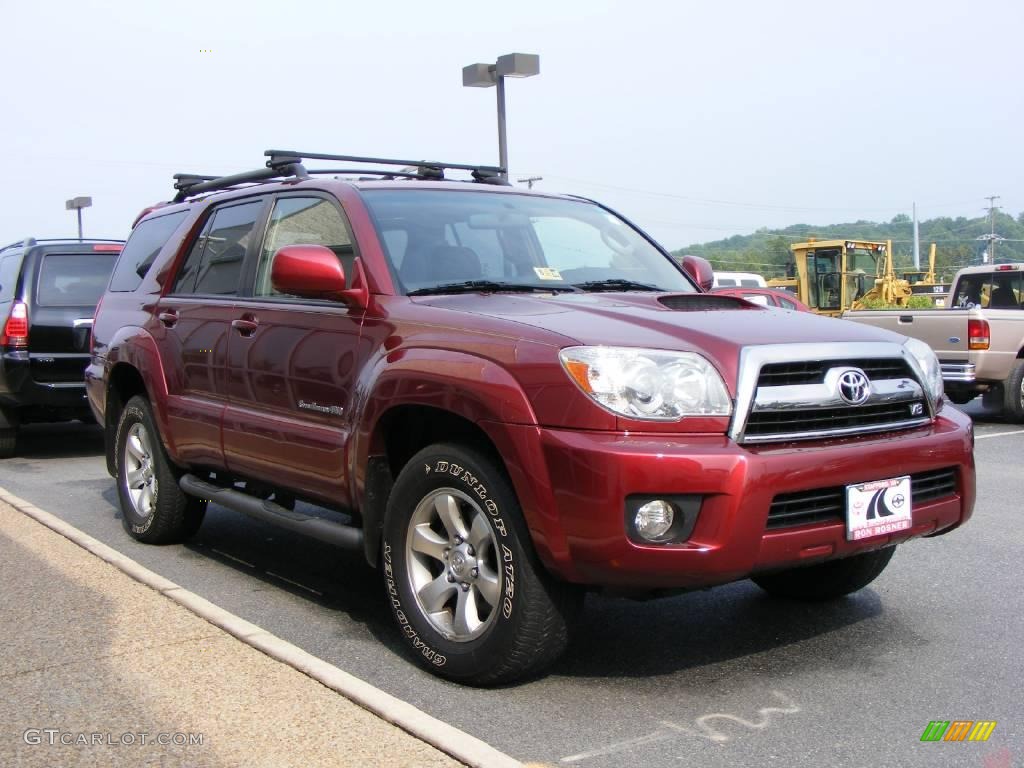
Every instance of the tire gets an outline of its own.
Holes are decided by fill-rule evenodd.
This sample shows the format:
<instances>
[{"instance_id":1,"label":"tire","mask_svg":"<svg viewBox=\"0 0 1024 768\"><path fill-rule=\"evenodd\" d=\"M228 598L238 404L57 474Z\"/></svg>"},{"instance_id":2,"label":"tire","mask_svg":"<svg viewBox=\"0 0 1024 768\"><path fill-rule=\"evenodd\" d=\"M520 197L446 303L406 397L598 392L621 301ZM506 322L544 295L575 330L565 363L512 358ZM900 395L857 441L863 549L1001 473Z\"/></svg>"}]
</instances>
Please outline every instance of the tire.
<instances>
[{"instance_id":1,"label":"tire","mask_svg":"<svg viewBox=\"0 0 1024 768\"><path fill-rule=\"evenodd\" d=\"M144 397L136 396L127 403L120 416L116 436L117 489L124 527L131 536L144 543L157 544L178 543L191 537L199 528L205 514L206 502L189 496L182 491L178 485L179 471L172 465L163 448L149 402Z\"/></svg>"},{"instance_id":2,"label":"tire","mask_svg":"<svg viewBox=\"0 0 1024 768\"><path fill-rule=\"evenodd\" d=\"M773 596L806 601L820 601L838 598L856 592L869 584L882 573L895 552L895 546L894 546L816 565L791 569L752 577L753 582Z\"/></svg>"},{"instance_id":3,"label":"tire","mask_svg":"<svg viewBox=\"0 0 1024 768\"><path fill-rule=\"evenodd\" d=\"M401 470L390 495L383 529L382 556L385 584L395 621L418 663L440 677L472 685L496 685L536 675L560 656L568 642L571 626L583 601L580 589L552 580L537 559L512 486L496 462L472 448L440 443L420 451Z\"/></svg>"},{"instance_id":4,"label":"tire","mask_svg":"<svg viewBox=\"0 0 1024 768\"><path fill-rule=\"evenodd\" d=\"M967 392L947 392L947 395L952 402L958 405L963 405L969 403L977 397L977 393Z\"/></svg>"},{"instance_id":5,"label":"tire","mask_svg":"<svg viewBox=\"0 0 1024 768\"><path fill-rule=\"evenodd\" d=\"M1003 384L1003 411L1006 418L1011 421L1019 423L1024 422L1024 361L1017 365Z\"/></svg>"},{"instance_id":6,"label":"tire","mask_svg":"<svg viewBox=\"0 0 1024 768\"><path fill-rule=\"evenodd\" d=\"M17 434L17 428L7 428L5 429L0 429L0 459L12 458L16 454Z\"/></svg>"}]
</instances>

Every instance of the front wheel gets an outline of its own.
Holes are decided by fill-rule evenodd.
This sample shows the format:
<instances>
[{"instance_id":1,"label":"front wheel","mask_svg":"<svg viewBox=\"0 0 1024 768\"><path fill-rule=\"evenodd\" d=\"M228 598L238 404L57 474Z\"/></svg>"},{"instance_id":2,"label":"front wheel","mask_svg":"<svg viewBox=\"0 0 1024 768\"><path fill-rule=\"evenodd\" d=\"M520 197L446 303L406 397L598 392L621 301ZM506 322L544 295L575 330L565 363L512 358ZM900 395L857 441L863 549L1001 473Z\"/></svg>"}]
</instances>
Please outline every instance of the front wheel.
<instances>
[{"instance_id":1,"label":"front wheel","mask_svg":"<svg viewBox=\"0 0 1024 768\"><path fill-rule=\"evenodd\" d=\"M117 472L116 479L123 524L128 533L139 541L154 544L178 543L192 536L199 528L205 515L206 501L193 498L184 493L178 485L178 474L163 449L149 402L145 398L137 396L128 401L121 414L118 426L116 441Z\"/></svg>"},{"instance_id":2,"label":"front wheel","mask_svg":"<svg viewBox=\"0 0 1024 768\"><path fill-rule=\"evenodd\" d=\"M418 662L439 676L474 685L494 685L533 675L554 661L564 651L581 596L578 590L552 580L537 560L514 491L501 469L482 453L460 446L440 444L421 450L400 472L389 499L382 546L385 582L395 621Z\"/></svg>"},{"instance_id":3,"label":"front wheel","mask_svg":"<svg viewBox=\"0 0 1024 768\"><path fill-rule=\"evenodd\" d=\"M773 596L808 601L829 600L847 595L865 587L881 574L895 553L895 546L815 565L753 576L752 581Z\"/></svg>"}]
</instances>

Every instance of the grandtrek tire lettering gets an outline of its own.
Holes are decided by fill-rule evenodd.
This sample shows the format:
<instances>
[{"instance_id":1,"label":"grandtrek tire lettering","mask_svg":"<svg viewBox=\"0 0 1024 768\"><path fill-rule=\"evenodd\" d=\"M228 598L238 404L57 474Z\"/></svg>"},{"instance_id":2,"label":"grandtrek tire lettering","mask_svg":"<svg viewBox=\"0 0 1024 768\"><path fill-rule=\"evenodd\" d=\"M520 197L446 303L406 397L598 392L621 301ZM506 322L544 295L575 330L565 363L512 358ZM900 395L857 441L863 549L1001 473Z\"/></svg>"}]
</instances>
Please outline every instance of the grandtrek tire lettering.
<instances>
[{"instance_id":1,"label":"grandtrek tire lettering","mask_svg":"<svg viewBox=\"0 0 1024 768\"><path fill-rule=\"evenodd\" d=\"M415 630L409 623L398 598L398 592L394 581L391 550L389 545L384 543L384 569L387 588L396 620L405 635L430 663L436 666L444 666L446 658L431 648L419 638Z\"/></svg>"},{"instance_id":2,"label":"grandtrek tire lettering","mask_svg":"<svg viewBox=\"0 0 1024 768\"><path fill-rule=\"evenodd\" d=\"M577 588L554 581L543 569L536 556L513 489L498 460L468 446L443 444L428 447L409 460L394 482L384 522L382 553L385 581L395 621L416 659L439 675L464 683L491 686L534 674L555 660L568 642L569 625L580 607L581 593Z\"/></svg>"}]
</instances>

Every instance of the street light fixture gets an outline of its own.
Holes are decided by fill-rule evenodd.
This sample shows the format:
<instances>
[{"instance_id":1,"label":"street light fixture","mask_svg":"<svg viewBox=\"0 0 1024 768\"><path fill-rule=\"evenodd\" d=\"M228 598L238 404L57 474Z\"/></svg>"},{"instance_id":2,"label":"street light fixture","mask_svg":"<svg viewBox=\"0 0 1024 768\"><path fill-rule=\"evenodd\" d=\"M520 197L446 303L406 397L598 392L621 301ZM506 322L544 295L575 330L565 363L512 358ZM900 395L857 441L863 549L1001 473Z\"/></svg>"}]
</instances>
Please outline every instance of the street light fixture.
<instances>
[{"instance_id":1,"label":"street light fixture","mask_svg":"<svg viewBox=\"0 0 1024 768\"><path fill-rule=\"evenodd\" d=\"M82 209L92 205L92 198L88 196L79 196L66 201L66 210L76 210L77 214L78 230L78 238L80 242L83 238L82 217Z\"/></svg>"},{"instance_id":2,"label":"street light fixture","mask_svg":"<svg viewBox=\"0 0 1024 768\"><path fill-rule=\"evenodd\" d=\"M509 77L525 78L539 74L539 56L534 54L513 53L499 57L494 64L478 63L463 67L463 86L468 87L485 87L497 86L498 139L499 147L499 164L502 169L502 177L508 179L508 168L504 78Z\"/></svg>"}]
</instances>

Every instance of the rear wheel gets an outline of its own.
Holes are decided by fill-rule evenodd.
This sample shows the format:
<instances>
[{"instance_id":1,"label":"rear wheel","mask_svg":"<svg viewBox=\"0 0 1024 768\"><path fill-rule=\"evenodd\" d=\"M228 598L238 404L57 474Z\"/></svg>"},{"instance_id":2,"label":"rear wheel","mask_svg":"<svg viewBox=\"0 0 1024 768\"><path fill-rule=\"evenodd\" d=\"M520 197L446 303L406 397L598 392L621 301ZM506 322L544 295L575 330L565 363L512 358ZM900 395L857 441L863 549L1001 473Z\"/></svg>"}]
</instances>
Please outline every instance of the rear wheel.
<instances>
[{"instance_id":1,"label":"rear wheel","mask_svg":"<svg viewBox=\"0 0 1024 768\"><path fill-rule=\"evenodd\" d=\"M847 595L865 587L881 574L896 551L894 546L820 564L755 576L751 579L760 587L773 596L810 601L829 600Z\"/></svg>"},{"instance_id":2,"label":"rear wheel","mask_svg":"<svg viewBox=\"0 0 1024 768\"><path fill-rule=\"evenodd\" d=\"M128 533L140 541L153 544L176 543L191 537L201 525L205 512L206 502L189 496L181 490L178 484L178 473L168 458L162 446L149 403L145 398L136 396L129 401L122 412L118 426L116 442L117 470L117 487L123 524Z\"/></svg>"},{"instance_id":3,"label":"rear wheel","mask_svg":"<svg viewBox=\"0 0 1024 768\"><path fill-rule=\"evenodd\" d=\"M16 453L17 433L17 428L5 428L0 430L0 459L13 457Z\"/></svg>"},{"instance_id":4,"label":"rear wheel","mask_svg":"<svg viewBox=\"0 0 1024 768\"><path fill-rule=\"evenodd\" d=\"M469 448L445 444L432 446L415 455L400 472L389 499L382 544L385 581L395 620L418 662L435 674L464 683L489 686L533 675L557 659L567 645L570 627L582 601L579 590L551 579L536 557L514 491L498 464L483 454Z\"/></svg>"},{"instance_id":5,"label":"rear wheel","mask_svg":"<svg viewBox=\"0 0 1024 768\"><path fill-rule=\"evenodd\" d=\"M17 412L12 409L0 409L0 459L14 457L16 450L17 434L19 422Z\"/></svg>"},{"instance_id":6,"label":"rear wheel","mask_svg":"<svg viewBox=\"0 0 1024 768\"><path fill-rule=\"evenodd\" d=\"M1024 361L1016 366L1002 386L1003 394L1003 410L1006 417L1015 422L1024 422Z\"/></svg>"}]
</instances>

